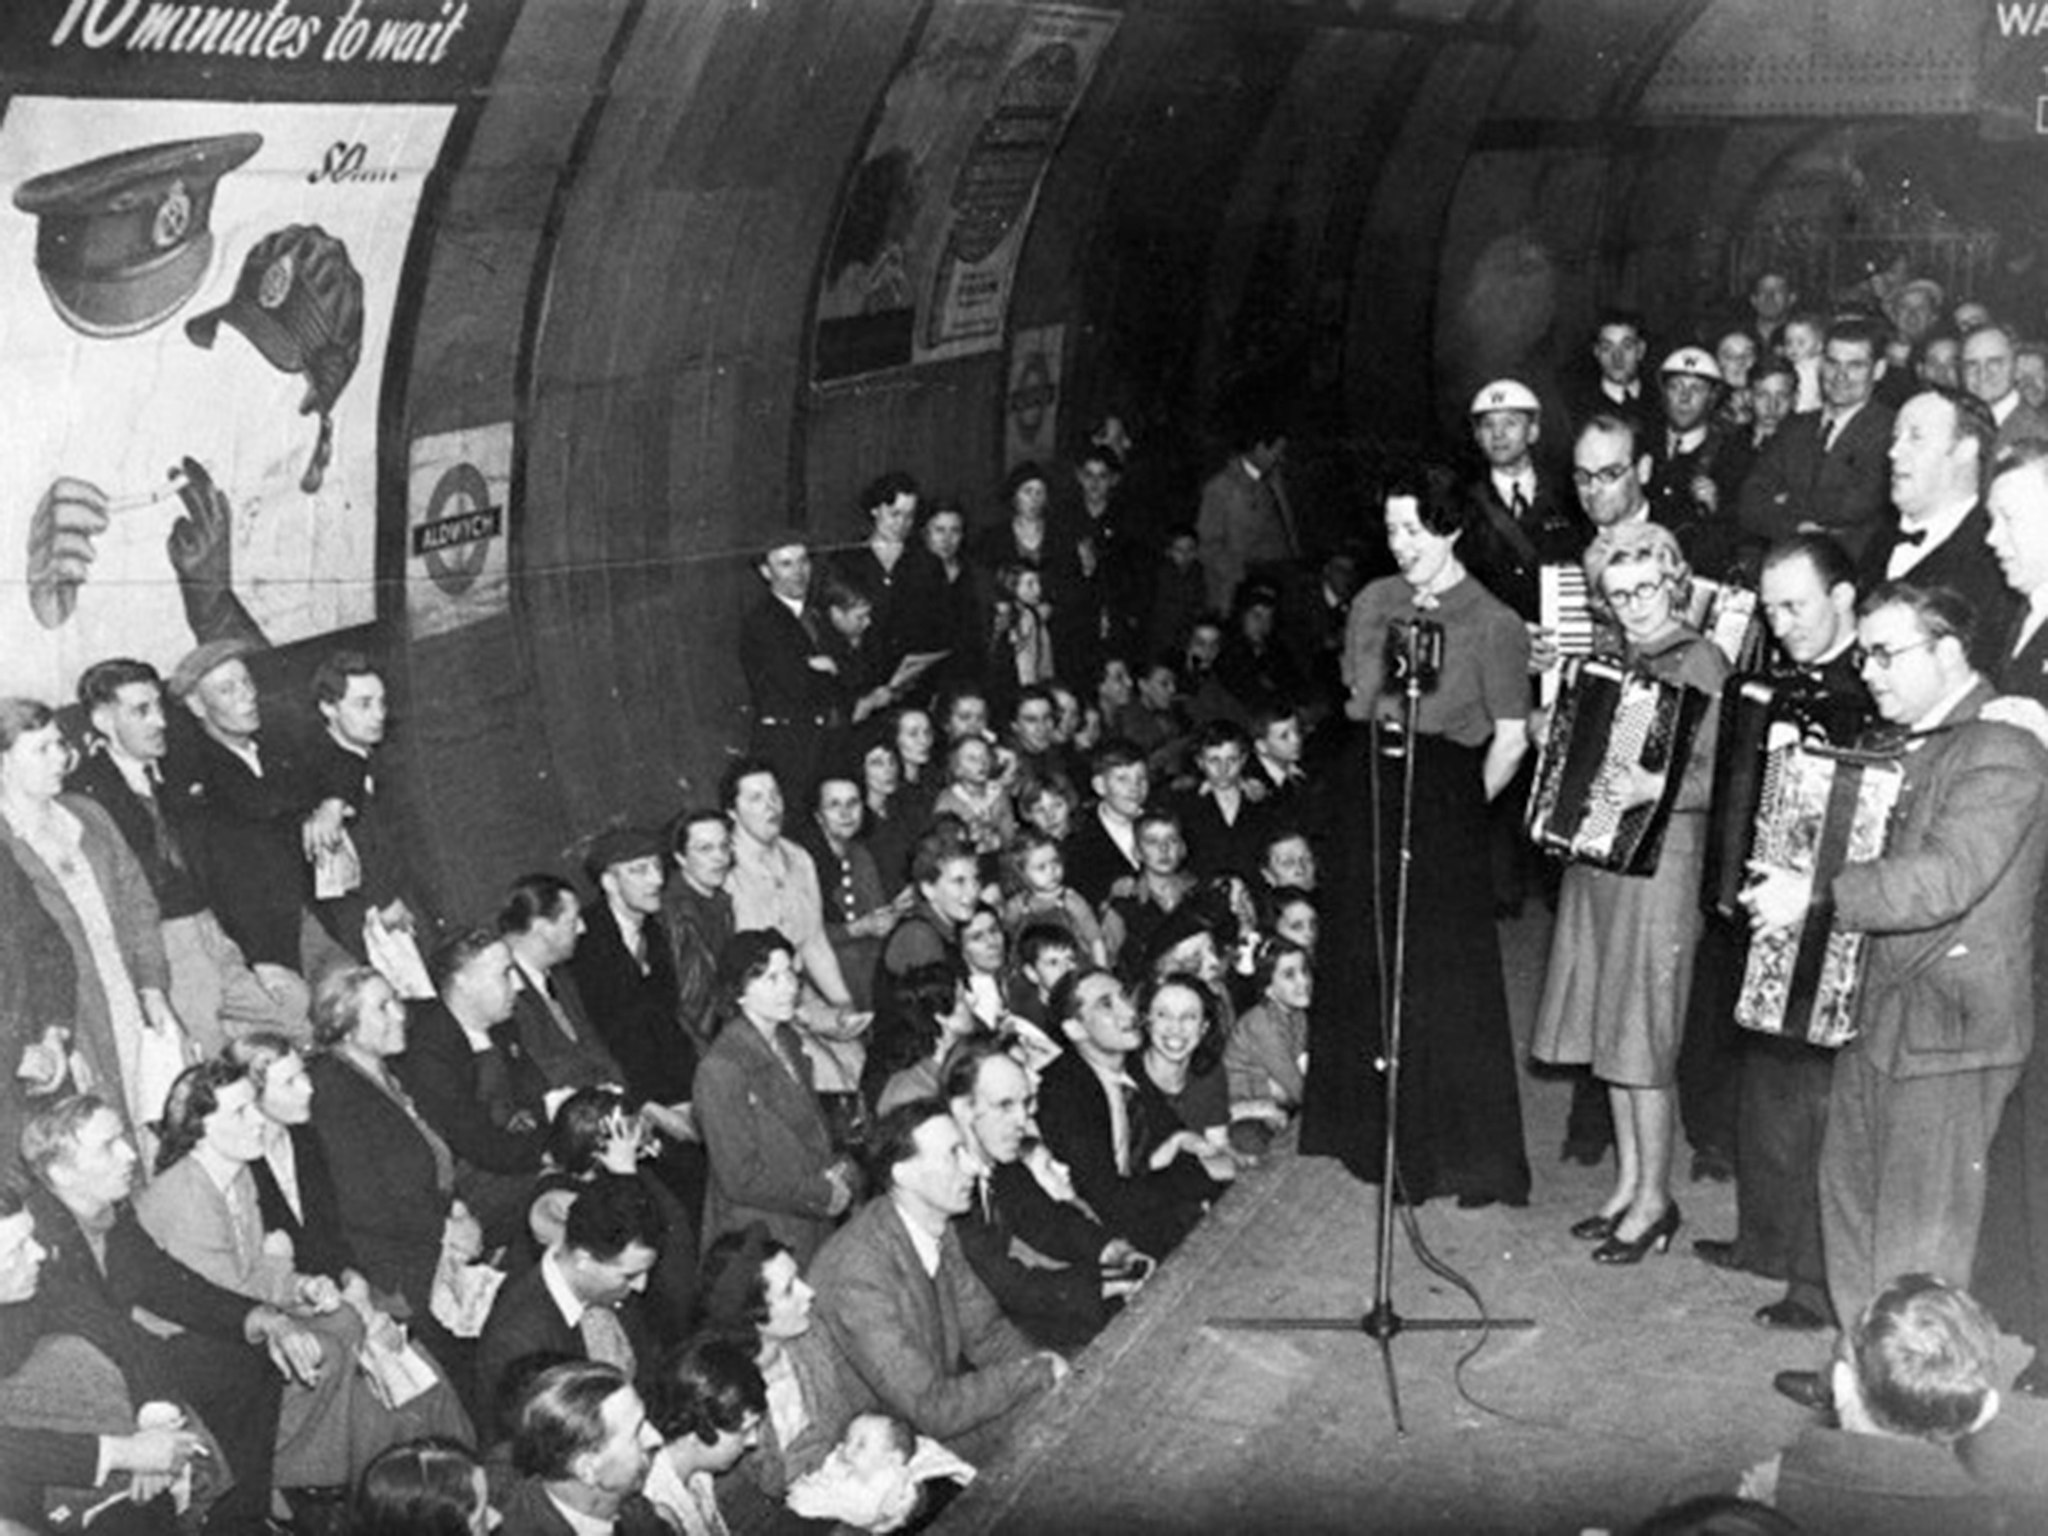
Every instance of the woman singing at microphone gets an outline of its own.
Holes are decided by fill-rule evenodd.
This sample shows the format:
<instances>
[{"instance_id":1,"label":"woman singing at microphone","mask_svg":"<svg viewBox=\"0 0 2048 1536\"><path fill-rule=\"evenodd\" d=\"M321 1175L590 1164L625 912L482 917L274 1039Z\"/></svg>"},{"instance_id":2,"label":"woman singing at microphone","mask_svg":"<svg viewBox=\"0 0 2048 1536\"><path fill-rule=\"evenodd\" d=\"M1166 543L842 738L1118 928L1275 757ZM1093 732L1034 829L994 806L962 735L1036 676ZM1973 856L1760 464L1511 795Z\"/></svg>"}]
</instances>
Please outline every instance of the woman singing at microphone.
<instances>
[{"instance_id":1,"label":"woman singing at microphone","mask_svg":"<svg viewBox=\"0 0 2048 1536\"><path fill-rule=\"evenodd\" d=\"M1676 1096L1675 1077L1694 955L1703 922L1698 894L1719 709L1710 707L1701 717L1654 875L1638 878L1575 864L1564 875L1544 993L1531 1045L1536 1059L1562 1064L1590 1064L1595 1076L1610 1085L1618 1162L1616 1188L1598 1213L1573 1225L1573 1236L1600 1242L1592 1258L1606 1264L1637 1264L1650 1248L1666 1249L1682 1218L1669 1190ZM1674 536L1658 524L1637 521L1604 529L1583 558L1595 611L1616 623L1628 666L1718 699L1729 668L1719 649L1683 622L1693 577ZM1624 808L1657 800L1665 781L1636 767L1615 789Z\"/></svg>"},{"instance_id":2,"label":"woman singing at microphone","mask_svg":"<svg viewBox=\"0 0 2048 1536\"><path fill-rule=\"evenodd\" d=\"M1344 782L1333 845L1322 851L1331 867L1304 1096L1302 1151L1339 1156L1362 1180L1379 1181L1384 1148L1382 1009L1393 953L1396 882L1400 868L1403 752L1414 754L1398 1161L1401 1193L1410 1203L1452 1194L1463 1208L1527 1204L1530 1182L1493 906L1485 804L1509 784L1528 746L1528 640L1521 620L1468 575L1458 556L1462 510L1447 477L1432 471L1392 487L1383 501L1386 541L1400 574L1368 585L1351 604L1344 658L1350 717L1359 722L1365 772ZM1389 676L1388 651L1420 619L1441 630L1441 667L1420 696L1414 736L1403 731L1407 709L1404 685Z\"/></svg>"}]
</instances>

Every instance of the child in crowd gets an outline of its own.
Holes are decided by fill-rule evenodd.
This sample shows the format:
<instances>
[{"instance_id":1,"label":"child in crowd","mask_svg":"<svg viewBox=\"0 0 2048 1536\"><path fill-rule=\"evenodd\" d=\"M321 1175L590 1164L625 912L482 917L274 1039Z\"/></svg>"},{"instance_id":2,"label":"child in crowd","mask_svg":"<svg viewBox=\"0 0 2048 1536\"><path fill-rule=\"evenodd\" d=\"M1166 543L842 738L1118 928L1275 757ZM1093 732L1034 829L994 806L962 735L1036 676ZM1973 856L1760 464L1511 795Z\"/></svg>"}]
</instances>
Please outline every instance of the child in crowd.
<instances>
[{"instance_id":1,"label":"child in crowd","mask_svg":"<svg viewBox=\"0 0 2048 1536\"><path fill-rule=\"evenodd\" d=\"M947 752L948 784L934 803L933 815L952 815L963 823L978 854L997 854L1015 833L1015 818L1009 797L995 777L995 752L988 740L977 735L964 735L952 741Z\"/></svg>"},{"instance_id":2,"label":"child in crowd","mask_svg":"<svg viewBox=\"0 0 2048 1536\"><path fill-rule=\"evenodd\" d=\"M1275 936L1261 946L1255 978L1260 998L1238 1020L1226 1046L1225 1063L1234 1115L1244 1106L1267 1104L1279 1109L1283 1121L1300 1107L1307 1063L1308 1014L1313 992L1313 964L1307 949L1293 941Z\"/></svg>"},{"instance_id":3,"label":"child in crowd","mask_svg":"<svg viewBox=\"0 0 2048 1536\"><path fill-rule=\"evenodd\" d=\"M1178 653L1190 629L1207 607L1207 580L1199 559L1199 537L1193 526L1181 525L1169 530L1163 558L1155 573L1148 650L1158 654Z\"/></svg>"},{"instance_id":4,"label":"child in crowd","mask_svg":"<svg viewBox=\"0 0 2048 1536\"><path fill-rule=\"evenodd\" d=\"M1048 682L1056 675L1051 609L1045 599L1042 576L1037 567L1020 562L1006 562L997 569L997 585L1004 595L995 606L994 651L998 657L1008 658L1018 685L1026 687Z\"/></svg>"},{"instance_id":5,"label":"child in crowd","mask_svg":"<svg viewBox=\"0 0 2048 1536\"><path fill-rule=\"evenodd\" d=\"M1014 964L1004 986L1008 1025L1015 1036L1026 1065L1035 1075L1063 1052L1058 1041L1059 1029L1053 1018L1052 995L1059 982L1081 964L1077 939L1066 927L1050 923L1034 923L1024 927L1016 942Z\"/></svg>"},{"instance_id":6,"label":"child in crowd","mask_svg":"<svg viewBox=\"0 0 2048 1536\"><path fill-rule=\"evenodd\" d=\"M1024 822L1059 842L1064 842L1072 829L1074 802L1071 792L1057 780L1033 780L1025 786L1019 797L1018 808Z\"/></svg>"},{"instance_id":7,"label":"child in crowd","mask_svg":"<svg viewBox=\"0 0 2048 1536\"><path fill-rule=\"evenodd\" d=\"M1819 378L1820 361L1824 346L1826 325L1821 316L1811 312L1800 312L1788 319L1782 330L1781 349L1786 360L1793 365L1799 381L1794 409L1796 413L1820 409L1823 404Z\"/></svg>"},{"instance_id":8,"label":"child in crowd","mask_svg":"<svg viewBox=\"0 0 2048 1536\"><path fill-rule=\"evenodd\" d=\"M1006 898L1001 910L1007 933L1014 939L1028 923L1051 922L1066 927L1094 964L1108 964L1108 955L1100 923L1088 902L1066 884L1064 863L1057 840L1033 826L1018 831L1008 845L1003 858Z\"/></svg>"},{"instance_id":9,"label":"child in crowd","mask_svg":"<svg viewBox=\"0 0 2048 1536\"><path fill-rule=\"evenodd\" d=\"M974 1469L937 1442L917 1435L908 1422L881 1412L857 1414L823 1464L792 1484L786 1503L791 1511L810 1520L831 1520L858 1531L884 1533L901 1529L918 1512L922 1482L943 1477L963 1484L973 1479Z\"/></svg>"}]
</instances>

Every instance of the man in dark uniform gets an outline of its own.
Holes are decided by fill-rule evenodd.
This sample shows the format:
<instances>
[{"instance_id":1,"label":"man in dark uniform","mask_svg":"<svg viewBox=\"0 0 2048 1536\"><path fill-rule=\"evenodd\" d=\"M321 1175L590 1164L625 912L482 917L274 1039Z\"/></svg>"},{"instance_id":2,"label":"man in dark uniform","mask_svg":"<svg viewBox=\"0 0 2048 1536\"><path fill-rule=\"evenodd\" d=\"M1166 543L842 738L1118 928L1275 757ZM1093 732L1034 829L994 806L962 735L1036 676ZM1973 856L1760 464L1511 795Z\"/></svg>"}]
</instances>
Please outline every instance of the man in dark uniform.
<instances>
[{"instance_id":1,"label":"man in dark uniform","mask_svg":"<svg viewBox=\"0 0 2048 1536\"><path fill-rule=\"evenodd\" d=\"M831 726L837 669L828 641L828 622L811 602L811 557L803 540L791 538L765 548L756 567L768 589L741 620L740 661L749 691L753 714L751 752L772 762L783 782L802 785L812 782L827 730Z\"/></svg>"},{"instance_id":2,"label":"man in dark uniform","mask_svg":"<svg viewBox=\"0 0 2048 1536\"><path fill-rule=\"evenodd\" d=\"M1817 1171L1835 1052L1793 1039L1753 1034L1733 1052L1739 1107L1733 1117L1738 1220L1734 1240L1701 1238L1694 1252L1711 1265L1787 1280L1786 1296L1757 1310L1756 1320L1771 1328L1819 1329L1832 1323L1821 1244ZM1767 555L1760 580L1762 607L1781 652L1774 674L1794 727L1838 746L1853 744L1876 718L1855 661L1855 588L1846 551L1826 535L1802 535L1776 546ZM1714 1021L1724 1032L1739 1033L1725 1016ZM1730 957L1739 973L1742 950Z\"/></svg>"},{"instance_id":3,"label":"man in dark uniform","mask_svg":"<svg viewBox=\"0 0 2048 1536\"><path fill-rule=\"evenodd\" d=\"M1696 575L1724 581L1736 561L1738 538L1734 509L1740 482L1739 452L1734 438L1713 419L1723 382L1719 364L1703 348L1687 346L1670 353L1659 370L1662 428L1651 432L1645 444L1653 464L1648 488L1652 519L1673 531Z\"/></svg>"}]
</instances>

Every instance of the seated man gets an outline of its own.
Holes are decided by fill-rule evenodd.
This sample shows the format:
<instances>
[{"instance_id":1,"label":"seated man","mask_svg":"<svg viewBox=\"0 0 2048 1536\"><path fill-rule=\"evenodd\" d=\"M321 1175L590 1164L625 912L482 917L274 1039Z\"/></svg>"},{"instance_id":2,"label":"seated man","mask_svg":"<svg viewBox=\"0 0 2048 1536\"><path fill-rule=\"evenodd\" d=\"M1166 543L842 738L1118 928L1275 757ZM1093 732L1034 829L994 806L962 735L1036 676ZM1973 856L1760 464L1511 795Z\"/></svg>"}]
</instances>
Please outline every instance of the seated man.
<instances>
[{"instance_id":1,"label":"seated man","mask_svg":"<svg viewBox=\"0 0 2048 1536\"><path fill-rule=\"evenodd\" d=\"M513 1016L521 1046L552 1088L625 1087L625 1072L595 1030L570 967L586 928L575 888L555 874L537 873L519 877L510 887L496 923L521 976Z\"/></svg>"},{"instance_id":2,"label":"seated man","mask_svg":"<svg viewBox=\"0 0 2048 1536\"><path fill-rule=\"evenodd\" d=\"M1023 1066L996 1038L983 1036L962 1041L946 1062L942 1091L963 1136L976 1179L976 1197L955 1226L968 1261L1013 1323L1044 1346L1065 1350L1080 1349L1104 1327L1123 1298L1137 1291L1151 1265L1128 1241L1113 1235L1073 1200L1060 1200L1046 1190L1024 1161L1026 1133L1030 1124L1033 1085ZM1024 1258L1015 1253L1019 1243L1031 1252Z\"/></svg>"},{"instance_id":3,"label":"seated man","mask_svg":"<svg viewBox=\"0 0 2048 1536\"><path fill-rule=\"evenodd\" d=\"M36 1240L34 1215L15 1185L0 1180L0 1520L36 1527L44 1522L44 1489L93 1490L112 1479L130 1496L105 1509L93 1524L101 1536L172 1536L177 1526L167 1489L206 1449L203 1435L189 1427L139 1427L114 1365L81 1340L36 1338L33 1304L46 1251ZM90 1377L95 1366L112 1390L102 1398Z\"/></svg>"},{"instance_id":4,"label":"seated man","mask_svg":"<svg viewBox=\"0 0 2048 1536\"><path fill-rule=\"evenodd\" d=\"M1809 1426L1789 1448L1751 1471L1743 1480L1742 1493L1774 1505L1813 1534L2042 1529L2048 1506L2040 1501L2038 1473L2023 1474L2031 1494L2001 1475L1999 1437L1986 1432L2000 1409L2000 1393L1992 1386L1996 1330L1980 1305L1964 1292L1930 1275L1911 1273L1885 1287L1844 1335L1830 1378L1840 1428Z\"/></svg>"},{"instance_id":5,"label":"seated man","mask_svg":"<svg viewBox=\"0 0 2048 1536\"><path fill-rule=\"evenodd\" d=\"M672 1536L670 1529L640 1493L663 1442L628 1374L607 1363L583 1361L553 1365L535 1378L514 1408L513 1462L520 1478L499 1502L503 1536Z\"/></svg>"},{"instance_id":6,"label":"seated man","mask_svg":"<svg viewBox=\"0 0 2048 1536\"><path fill-rule=\"evenodd\" d=\"M320 1366L320 1342L278 1309L216 1287L166 1254L145 1234L128 1200L139 1158L116 1111L94 1095L76 1095L34 1113L23 1130L23 1157L38 1185L27 1200L50 1270L37 1299L36 1334L72 1334L92 1345L120 1370L133 1404L163 1400L191 1404L220 1445L235 1483L209 1516L208 1532L261 1533L268 1513L283 1375L308 1381ZM133 1314L141 1308L186 1330L168 1338L143 1328Z\"/></svg>"},{"instance_id":7,"label":"seated man","mask_svg":"<svg viewBox=\"0 0 2048 1536\"><path fill-rule=\"evenodd\" d=\"M79 679L78 694L92 728L86 753L67 780L66 789L92 797L112 818L141 865L159 908L173 1009L203 1053L214 1054L231 1039L259 1029L278 1030L303 1043L310 1038L307 985L295 970L267 962L252 967L209 905L187 837L176 824L183 809L171 805L161 780L169 738L160 677L148 663L117 657L94 664Z\"/></svg>"},{"instance_id":8,"label":"seated man","mask_svg":"<svg viewBox=\"0 0 2048 1536\"><path fill-rule=\"evenodd\" d=\"M557 1355L601 1361L616 1366L630 1378L652 1358L640 1302L662 1246L664 1226L660 1210L636 1179L617 1175L599 1175L570 1205L560 1241L548 1248L536 1266L507 1282L497 1295L478 1343L477 1374L480 1401L506 1407L506 1380L516 1362L533 1355Z\"/></svg>"},{"instance_id":9,"label":"seated man","mask_svg":"<svg viewBox=\"0 0 2048 1536\"><path fill-rule=\"evenodd\" d=\"M1071 1048L1046 1068L1040 1086L1038 1121L1049 1150L1070 1168L1076 1192L1111 1230L1126 1236L1144 1252L1160 1257L1170 1253L1197 1223L1217 1188L1196 1163L1167 1151L1174 1126L1149 1126L1126 1064L1142 1043L1136 1010L1122 982L1107 970L1087 967L1069 976L1055 993L1054 1014Z\"/></svg>"},{"instance_id":10,"label":"seated man","mask_svg":"<svg viewBox=\"0 0 2048 1536\"><path fill-rule=\"evenodd\" d=\"M943 1102L923 1098L898 1107L878 1121L872 1140L874 1180L882 1191L824 1244L810 1270L819 1314L846 1397L857 1410L880 1406L907 1419L918 1432L951 1442L972 1461L968 1437L978 1430L991 1437L1006 1416L1064 1379L1069 1367L1057 1354L1037 1349L1010 1321L968 1263L952 1222L968 1210L975 1188L960 1132Z\"/></svg>"},{"instance_id":11,"label":"seated man","mask_svg":"<svg viewBox=\"0 0 2048 1536\"><path fill-rule=\"evenodd\" d=\"M532 1177L538 1172L549 1113L547 1081L520 1045L512 1011L521 983L508 946L494 931L478 928L456 936L438 949L428 964L438 998L412 1008L406 1050L396 1060L397 1071L420 1116L455 1154L457 1194L482 1224L488 1247L509 1241L522 1218Z\"/></svg>"}]
</instances>

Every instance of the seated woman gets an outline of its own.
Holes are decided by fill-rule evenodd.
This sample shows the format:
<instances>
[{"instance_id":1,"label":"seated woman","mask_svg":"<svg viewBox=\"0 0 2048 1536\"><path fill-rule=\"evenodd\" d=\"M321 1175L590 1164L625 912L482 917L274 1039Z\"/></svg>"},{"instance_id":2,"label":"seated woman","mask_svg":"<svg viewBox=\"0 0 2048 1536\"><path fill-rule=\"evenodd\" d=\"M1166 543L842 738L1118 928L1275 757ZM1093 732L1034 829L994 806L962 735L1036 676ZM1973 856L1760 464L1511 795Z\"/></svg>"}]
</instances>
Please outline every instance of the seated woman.
<instances>
[{"instance_id":1,"label":"seated woman","mask_svg":"<svg viewBox=\"0 0 2048 1536\"><path fill-rule=\"evenodd\" d=\"M732 1471L759 1445L767 1404L765 1383L747 1345L713 1333L694 1340L664 1365L647 1390L648 1420L664 1440L643 1487L643 1494L681 1536L721 1536L727 1529L714 1479Z\"/></svg>"},{"instance_id":2,"label":"seated woman","mask_svg":"<svg viewBox=\"0 0 2048 1536\"><path fill-rule=\"evenodd\" d=\"M132 1125L142 1129L156 1122L171 1077L188 1048L184 1030L168 999L170 976L156 901L143 870L109 815L90 797L61 793L72 757L51 709L37 701L0 698L0 857L11 857L60 931L71 954L76 983L75 1012L67 1048L72 1091L97 1091L120 1105Z\"/></svg>"},{"instance_id":3,"label":"seated woman","mask_svg":"<svg viewBox=\"0 0 2048 1536\"><path fill-rule=\"evenodd\" d=\"M177 1079L166 1102L155 1178L135 1197L136 1215L156 1242L184 1265L224 1288L294 1314L321 1339L323 1364L312 1385L288 1384L279 1421L274 1479L281 1489L351 1486L372 1454L387 1445L428 1432L470 1436L471 1424L444 1377L398 1406L386 1406L356 1363L367 1343L395 1353L405 1350L404 1331L371 1301L366 1282L354 1270L335 1277L300 1270L288 1237L264 1232L250 1164L264 1156L266 1122L252 1084L238 1065L214 1059L190 1068Z\"/></svg>"},{"instance_id":4,"label":"seated woman","mask_svg":"<svg viewBox=\"0 0 2048 1536\"><path fill-rule=\"evenodd\" d=\"M758 1219L803 1258L811 1256L857 1197L859 1175L850 1160L835 1151L794 1023L800 985L792 944L775 929L737 932L721 956L720 979L728 1001L728 1018L696 1071L693 1099L710 1166L704 1231L707 1238Z\"/></svg>"},{"instance_id":5,"label":"seated woman","mask_svg":"<svg viewBox=\"0 0 2048 1536\"><path fill-rule=\"evenodd\" d=\"M349 1244L340 1211L339 1195L321 1142L312 1129L313 1084L298 1047L284 1035L259 1030L230 1041L223 1057L240 1068L253 1086L264 1121L263 1155L248 1165L258 1196L260 1216L265 1233L281 1234L290 1241L297 1269L339 1278L361 1269ZM396 1300L397 1316L406 1317L410 1308L395 1298L379 1298L380 1306Z\"/></svg>"},{"instance_id":6,"label":"seated woman","mask_svg":"<svg viewBox=\"0 0 2048 1536\"><path fill-rule=\"evenodd\" d=\"M369 1462L355 1490L347 1526L350 1536L488 1536L498 1523L490 1504L484 1468L467 1446L447 1438L427 1437L388 1447Z\"/></svg>"},{"instance_id":7,"label":"seated woman","mask_svg":"<svg viewBox=\"0 0 2048 1536\"><path fill-rule=\"evenodd\" d=\"M1225 1067L1234 1113L1265 1105L1279 1111L1282 1123L1300 1107L1306 1070L1309 1008L1313 997L1313 963L1307 949L1292 940L1275 936L1262 944L1254 978L1259 1000L1238 1019L1225 1048Z\"/></svg>"},{"instance_id":8,"label":"seated woman","mask_svg":"<svg viewBox=\"0 0 2048 1536\"><path fill-rule=\"evenodd\" d=\"M971 1006L961 965L944 961L914 968L898 983L891 1017L877 1022L875 1045L870 1052L862 1088L878 1118L900 1103L937 1093L941 1063L956 1041L985 1031Z\"/></svg>"},{"instance_id":9,"label":"seated woman","mask_svg":"<svg viewBox=\"0 0 2048 1536\"><path fill-rule=\"evenodd\" d=\"M766 1411L759 1428L760 1449L744 1463L748 1479L768 1498L780 1502L792 1481L822 1464L858 1405L848 1397L827 1342L812 1326L813 1290L804 1282L796 1256L758 1221L743 1230L728 1232L712 1243L705 1256L699 1287L705 1328L756 1341L754 1360L765 1383Z\"/></svg>"},{"instance_id":10,"label":"seated woman","mask_svg":"<svg viewBox=\"0 0 2048 1536\"><path fill-rule=\"evenodd\" d=\"M1150 1156L1156 1170L1183 1156L1191 1160L1217 1185L1235 1179L1239 1163L1229 1144L1231 1106L1222 1061L1224 1044L1214 992L1193 974L1172 970L1147 983L1136 1001L1146 1043L1133 1076L1137 1086L1136 1100L1154 1126L1171 1127Z\"/></svg>"},{"instance_id":11,"label":"seated woman","mask_svg":"<svg viewBox=\"0 0 2048 1536\"><path fill-rule=\"evenodd\" d=\"M664 1224L658 1260L650 1276L655 1293L643 1314L664 1342L676 1340L694 1309L698 1250L696 1227L679 1199L649 1165L661 1147L658 1133L630 1111L623 1095L606 1087L578 1090L562 1102L549 1126L544 1167L526 1212L532 1262L562 1238L569 1208L582 1188L604 1171L635 1179L661 1212Z\"/></svg>"},{"instance_id":12,"label":"seated woman","mask_svg":"<svg viewBox=\"0 0 2048 1536\"><path fill-rule=\"evenodd\" d=\"M404 1298L418 1330L425 1330L444 1249L460 1259L475 1259L481 1247L481 1229L454 1197L454 1155L418 1113L387 1063L407 1047L407 1011L387 980L370 967L344 967L323 977L315 991L312 1014L317 1053L308 1069L313 1089L311 1123L333 1176L344 1239L375 1291Z\"/></svg>"},{"instance_id":13,"label":"seated woman","mask_svg":"<svg viewBox=\"0 0 2048 1536\"><path fill-rule=\"evenodd\" d=\"M971 1009L978 1020L989 1029L1002 1029L1009 1010L1004 990L1007 966L1008 940L999 914L994 906L981 902L971 913L960 929L960 952Z\"/></svg>"}]
</instances>

